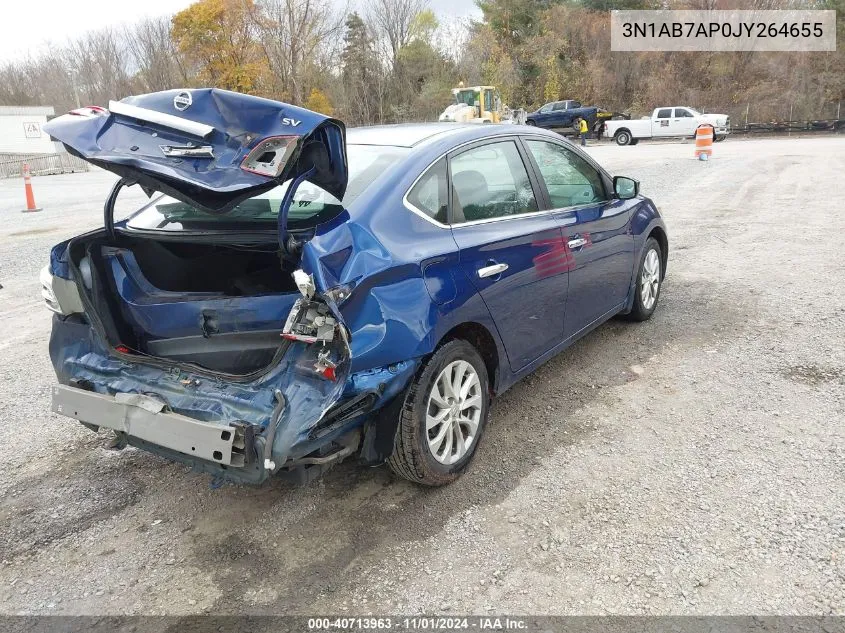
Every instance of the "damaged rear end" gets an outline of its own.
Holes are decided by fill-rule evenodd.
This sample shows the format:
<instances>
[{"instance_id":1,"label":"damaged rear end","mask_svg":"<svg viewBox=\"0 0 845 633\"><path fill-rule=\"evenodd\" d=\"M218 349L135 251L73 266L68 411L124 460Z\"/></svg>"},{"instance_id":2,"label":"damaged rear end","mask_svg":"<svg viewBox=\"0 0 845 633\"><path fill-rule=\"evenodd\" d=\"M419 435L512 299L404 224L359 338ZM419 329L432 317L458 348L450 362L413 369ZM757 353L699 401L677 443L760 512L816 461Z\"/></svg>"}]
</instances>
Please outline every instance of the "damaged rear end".
<instances>
[{"instance_id":1,"label":"damaged rear end","mask_svg":"<svg viewBox=\"0 0 845 633\"><path fill-rule=\"evenodd\" d=\"M348 286L326 287L325 280L309 273L309 242L318 226L344 221L342 201L348 176L344 126L335 120L285 104L217 90L159 92L110 103L109 109L85 108L53 120L45 129L73 153L121 177L104 207L104 228L57 245L42 275L42 295L55 316L49 351L60 383L53 391L53 410L92 427L113 429L122 441L234 480L257 483L281 470L314 472L345 458L361 447L364 417L389 399L413 371L412 364L351 375L350 335L338 306L351 292ZM152 197L150 203L126 222L114 222L113 206L121 187L139 185Z\"/></svg>"}]
</instances>

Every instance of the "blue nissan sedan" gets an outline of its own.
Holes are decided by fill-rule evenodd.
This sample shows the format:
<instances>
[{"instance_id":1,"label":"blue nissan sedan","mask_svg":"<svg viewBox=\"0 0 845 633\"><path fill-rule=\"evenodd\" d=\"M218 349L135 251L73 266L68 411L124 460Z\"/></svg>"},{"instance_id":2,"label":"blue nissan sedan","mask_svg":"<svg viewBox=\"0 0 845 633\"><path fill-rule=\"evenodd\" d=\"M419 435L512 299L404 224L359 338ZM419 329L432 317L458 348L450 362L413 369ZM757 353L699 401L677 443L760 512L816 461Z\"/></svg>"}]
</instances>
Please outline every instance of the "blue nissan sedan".
<instances>
[{"instance_id":1,"label":"blue nissan sedan","mask_svg":"<svg viewBox=\"0 0 845 633\"><path fill-rule=\"evenodd\" d=\"M52 409L95 430L112 429L118 445L133 445L232 480L256 484L281 471L307 480L352 455L366 465L387 462L398 475L427 486L448 484L466 470L481 443L492 398L610 318L621 314L636 322L650 318L658 303L668 252L666 228L655 207L631 178L610 176L585 153L555 134L531 127L500 125L417 124L349 129L338 120L282 103L214 89L157 92L74 111L44 127L72 153L121 177L105 200L103 228L55 245L41 278L43 297L54 315L49 351L59 382L53 392ZM141 186L150 200L126 220L114 220L114 203L124 187Z\"/></svg>"}]
</instances>

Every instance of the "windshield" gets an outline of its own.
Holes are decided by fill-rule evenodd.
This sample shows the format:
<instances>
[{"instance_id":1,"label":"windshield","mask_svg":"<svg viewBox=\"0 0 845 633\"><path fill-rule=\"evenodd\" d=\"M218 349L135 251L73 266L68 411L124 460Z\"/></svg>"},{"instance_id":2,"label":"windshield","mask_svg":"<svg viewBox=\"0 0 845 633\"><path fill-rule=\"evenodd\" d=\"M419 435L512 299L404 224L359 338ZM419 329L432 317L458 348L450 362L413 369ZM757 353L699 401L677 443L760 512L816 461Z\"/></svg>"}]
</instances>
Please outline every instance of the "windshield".
<instances>
[{"instance_id":1,"label":"windshield","mask_svg":"<svg viewBox=\"0 0 845 633\"><path fill-rule=\"evenodd\" d=\"M212 214L204 212L191 205L167 196L159 196L129 219L126 226L133 229L173 231L190 231L222 228L226 230L265 228L276 224L281 203L290 181L243 202L226 214ZM388 146L347 145L349 169L348 185L342 202L312 183L303 182L294 194L288 217L288 230L294 230L308 228L324 222L338 214L356 198L380 175L393 166L408 152L407 148Z\"/></svg>"},{"instance_id":2,"label":"windshield","mask_svg":"<svg viewBox=\"0 0 845 633\"><path fill-rule=\"evenodd\" d=\"M455 93L455 103L461 104L461 103L473 106L477 98L477 93L473 90L460 90Z\"/></svg>"}]
</instances>

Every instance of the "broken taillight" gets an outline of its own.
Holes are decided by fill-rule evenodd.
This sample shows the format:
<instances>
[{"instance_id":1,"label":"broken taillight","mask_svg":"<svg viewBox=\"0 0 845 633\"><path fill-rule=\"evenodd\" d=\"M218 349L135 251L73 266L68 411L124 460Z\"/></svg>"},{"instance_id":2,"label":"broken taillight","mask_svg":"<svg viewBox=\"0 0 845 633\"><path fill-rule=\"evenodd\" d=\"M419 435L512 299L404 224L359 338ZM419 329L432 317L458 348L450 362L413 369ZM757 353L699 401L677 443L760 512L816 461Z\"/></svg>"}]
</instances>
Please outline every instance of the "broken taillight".
<instances>
[{"instance_id":1,"label":"broken taillight","mask_svg":"<svg viewBox=\"0 0 845 633\"><path fill-rule=\"evenodd\" d=\"M333 340L337 321L326 304L317 300L309 300L304 297L295 302L283 328L282 337L290 340L311 343L319 342L326 344Z\"/></svg>"},{"instance_id":2,"label":"broken taillight","mask_svg":"<svg viewBox=\"0 0 845 633\"><path fill-rule=\"evenodd\" d=\"M115 347L115 351L116 351L120 353L126 354L130 353L130 349L127 346L120 344L116 346Z\"/></svg>"},{"instance_id":3,"label":"broken taillight","mask_svg":"<svg viewBox=\"0 0 845 633\"><path fill-rule=\"evenodd\" d=\"M105 116L109 115L109 111L105 108L98 106L93 106L93 105L75 109L70 111L69 114L79 116L83 116L89 118L99 116Z\"/></svg>"},{"instance_id":4,"label":"broken taillight","mask_svg":"<svg viewBox=\"0 0 845 633\"><path fill-rule=\"evenodd\" d=\"M264 176L274 178L279 176L284 169L299 140L298 136L277 136L263 139L253 148L241 164L241 169Z\"/></svg>"}]
</instances>

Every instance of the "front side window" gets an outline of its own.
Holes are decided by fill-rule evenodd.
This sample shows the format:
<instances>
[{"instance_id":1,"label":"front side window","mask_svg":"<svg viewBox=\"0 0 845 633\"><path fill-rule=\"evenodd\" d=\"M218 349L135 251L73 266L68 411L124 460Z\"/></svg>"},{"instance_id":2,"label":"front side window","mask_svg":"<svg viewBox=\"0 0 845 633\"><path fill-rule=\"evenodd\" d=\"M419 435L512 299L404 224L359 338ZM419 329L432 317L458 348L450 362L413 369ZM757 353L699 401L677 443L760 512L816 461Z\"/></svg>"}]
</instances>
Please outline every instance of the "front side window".
<instances>
[{"instance_id":1,"label":"front side window","mask_svg":"<svg viewBox=\"0 0 845 633\"><path fill-rule=\"evenodd\" d=\"M488 144L470 149L451 159L453 218L455 223L504 217L539 211L528 175L516 145L512 140Z\"/></svg>"},{"instance_id":2,"label":"front side window","mask_svg":"<svg viewBox=\"0 0 845 633\"><path fill-rule=\"evenodd\" d=\"M447 173L446 162L445 158L440 160L427 171L417 182L408 194L407 199L416 209L444 225L447 221Z\"/></svg>"},{"instance_id":3,"label":"front side window","mask_svg":"<svg viewBox=\"0 0 845 633\"><path fill-rule=\"evenodd\" d=\"M693 115L689 110L681 108L676 108L675 111L675 117L678 118L684 118L693 117Z\"/></svg>"},{"instance_id":4,"label":"front side window","mask_svg":"<svg viewBox=\"0 0 845 633\"><path fill-rule=\"evenodd\" d=\"M542 113L547 113L551 111L553 107L554 104L548 103L550 104L546 104L540 108L539 112Z\"/></svg>"},{"instance_id":5,"label":"front side window","mask_svg":"<svg viewBox=\"0 0 845 633\"><path fill-rule=\"evenodd\" d=\"M243 230L272 228L276 224L281 203L290 180L266 192L242 202L227 213L215 214L205 212L191 205L168 196L160 196L129 219L126 226L134 229L172 231L225 230ZM379 176L399 163L407 152L406 148L387 146L348 145L347 149L349 168L349 174L346 192L342 201L312 183L304 181L294 194L288 217L288 228L294 230L307 228L326 221L337 215L366 189Z\"/></svg>"},{"instance_id":6,"label":"front side window","mask_svg":"<svg viewBox=\"0 0 845 633\"><path fill-rule=\"evenodd\" d=\"M529 139L526 143L538 166L548 191L552 208L563 208L599 202L607 199L600 173L572 150L550 142Z\"/></svg>"}]
</instances>

